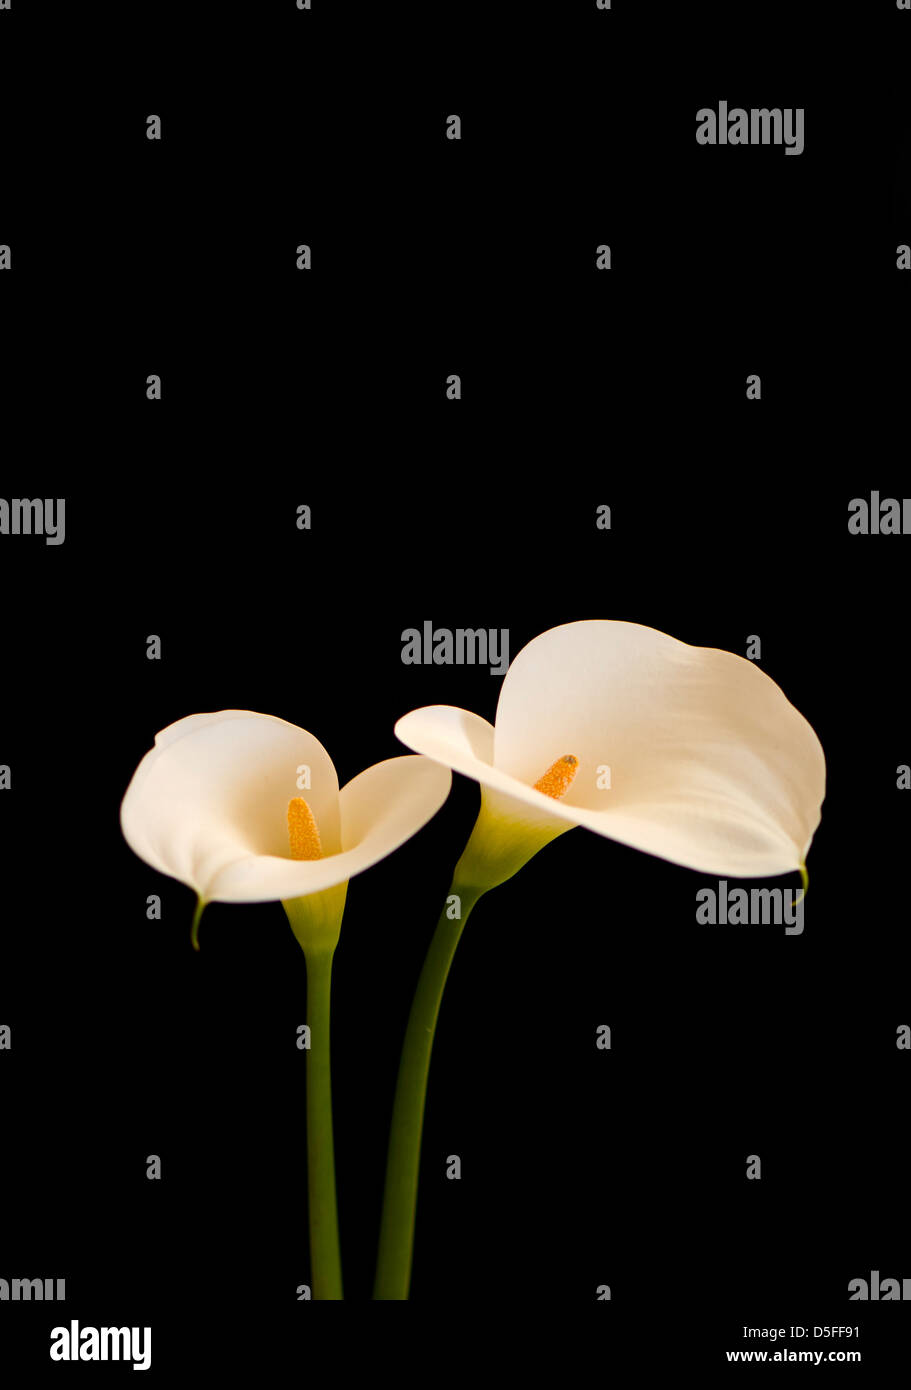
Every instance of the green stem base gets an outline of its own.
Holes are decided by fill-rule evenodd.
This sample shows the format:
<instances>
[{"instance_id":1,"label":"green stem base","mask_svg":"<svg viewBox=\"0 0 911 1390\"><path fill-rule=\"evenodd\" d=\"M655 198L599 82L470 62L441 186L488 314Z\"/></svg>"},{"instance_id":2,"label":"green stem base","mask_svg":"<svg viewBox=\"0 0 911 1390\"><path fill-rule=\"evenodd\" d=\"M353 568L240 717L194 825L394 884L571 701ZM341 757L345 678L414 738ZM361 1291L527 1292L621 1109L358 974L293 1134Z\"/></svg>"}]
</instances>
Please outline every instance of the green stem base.
<instances>
[{"instance_id":1,"label":"green stem base","mask_svg":"<svg viewBox=\"0 0 911 1390\"><path fill-rule=\"evenodd\" d=\"M461 887L454 881L448 893L460 897L460 918L451 919L446 908L441 915L421 973L408 1022L393 1107L376 1278L373 1299L407 1301L410 1287L423 1119L431 1053L441 999L457 945L471 910L485 889Z\"/></svg>"},{"instance_id":2,"label":"green stem base","mask_svg":"<svg viewBox=\"0 0 911 1390\"><path fill-rule=\"evenodd\" d=\"M306 1105L308 1160L308 1194L312 1295L315 1300L343 1300L342 1278L336 1191L330 1069L330 998L333 949L305 949L308 999L307 1012L311 1040L306 1059Z\"/></svg>"}]
</instances>

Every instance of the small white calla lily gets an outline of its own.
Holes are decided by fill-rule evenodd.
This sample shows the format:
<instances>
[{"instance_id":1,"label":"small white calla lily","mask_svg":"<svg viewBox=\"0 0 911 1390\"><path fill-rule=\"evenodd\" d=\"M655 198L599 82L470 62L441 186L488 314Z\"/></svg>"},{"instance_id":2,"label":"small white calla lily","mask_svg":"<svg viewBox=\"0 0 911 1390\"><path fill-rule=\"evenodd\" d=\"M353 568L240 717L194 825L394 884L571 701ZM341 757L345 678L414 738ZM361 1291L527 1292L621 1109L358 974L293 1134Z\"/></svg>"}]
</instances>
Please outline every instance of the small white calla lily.
<instances>
[{"instance_id":1,"label":"small white calla lily","mask_svg":"<svg viewBox=\"0 0 911 1390\"><path fill-rule=\"evenodd\" d=\"M399 719L394 731L407 746L479 782L482 788L482 812L455 878L487 888L513 874L540 846L577 824L629 846L711 875L763 878L803 869L825 791L825 760L817 735L776 684L753 662L719 649L691 646L649 627L620 621L592 620L559 625L531 641L510 665L502 686L494 725L466 711L446 706L421 708Z\"/></svg>"},{"instance_id":2,"label":"small white calla lily","mask_svg":"<svg viewBox=\"0 0 911 1390\"><path fill-rule=\"evenodd\" d=\"M253 902L281 900L306 959L308 1041L306 1069L308 1211L313 1291L318 1300L340 1300L343 1296L335 1179L330 1066L330 1003L332 958L339 936L349 879L397 849L432 817L449 794L452 773L428 759L412 756L394 758L368 768L340 790L332 759L314 735L281 719L248 711L229 710L185 717L161 731L134 774L121 804L121 830L134 852L152 867L193 887L198 899L191 938L195 947L200 916L208 901Z\"/></svg>"},{"instance_id":3,"label":"small white calla lily","mask_svg":"<svg viewBox=\"0 0 911 1390\"><path fill-rule=\"evenodd\" d=\"M396 757L368 768L340 790L333 762L320 742L309 732L276 717L245 711L227 710L180 719L156 735L155 746L141 761L122 800L121 823L124 836L135 853L154 868L193 887L202 903L293 900L335 889L397 849L433 816L448 796L452 774L430 760L415 756ZM294 851L294 803L305 806L313 844L304 837Z\"/></svg>"}]
</instances>

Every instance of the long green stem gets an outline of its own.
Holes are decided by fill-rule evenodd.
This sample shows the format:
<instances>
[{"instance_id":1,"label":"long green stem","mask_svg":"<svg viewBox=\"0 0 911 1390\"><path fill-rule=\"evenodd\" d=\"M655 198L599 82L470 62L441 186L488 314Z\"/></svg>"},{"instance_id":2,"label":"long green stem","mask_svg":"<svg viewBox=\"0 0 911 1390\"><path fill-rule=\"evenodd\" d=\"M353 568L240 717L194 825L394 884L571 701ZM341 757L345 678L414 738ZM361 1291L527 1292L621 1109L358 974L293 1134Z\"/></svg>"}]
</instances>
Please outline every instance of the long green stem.
<instances>
[{"instance_id":1,"label":"long green stem","mask_svg":"<svg viewBox=\"0 0 911 1390\"><path fill-rule=\"evenodd\" d=\"M421 972L406 1031L392 1115L374 1300L407 1300L411 1275L423 1120L432 1046L442 996L455 950L468 917L483 889L459 887L455 881L449 891L460 899L460 917L451 919L446 908L442 913Z\"/></svg>"},{"instance_id":2,"label":"long green stem","mask_svg":"<svg viewBox=\"0 0 911 1390\"><path fill-rule=\"evenodd\" d=\"M306 1096L308 1163L308 1193L312 1292L314 1300L341 1300L343 1296L335 1177L330 1068L330 995L333 948L305 947L308 998L307 1011L311 1039L306 1061Z\"/></svg>"}]
</instances>

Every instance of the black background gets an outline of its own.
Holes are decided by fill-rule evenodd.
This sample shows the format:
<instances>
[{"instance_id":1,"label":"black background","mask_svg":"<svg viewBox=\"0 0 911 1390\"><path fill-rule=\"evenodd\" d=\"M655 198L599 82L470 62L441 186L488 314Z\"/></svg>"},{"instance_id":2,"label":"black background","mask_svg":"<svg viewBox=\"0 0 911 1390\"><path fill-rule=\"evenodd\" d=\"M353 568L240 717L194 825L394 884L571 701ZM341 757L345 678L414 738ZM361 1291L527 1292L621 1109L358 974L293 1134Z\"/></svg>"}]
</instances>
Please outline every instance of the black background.
<instances>
[{"instance_id":1,"label":"black background","mask_svg":"<svg viewBox=\"0 0 911 1390\"><path fill-rule=\"evenodd\" d=\"M896 789L896 766L908 762L907 538L848 536L850 498L907 495L908 277L895 272L895 244L911 240L908 67L911 19L886 3L857 10L659 6L480 7L218 6L64 10L15 2L0 18L0 240L13 246L13 273L0 277L3 496L66 496L66 544L6 536L0 543L3 686L0 762L11 764L14 790L0 797L0 1020L14 1029L2 1066L0 1277L66 1277L66 1305L3 1304L0 1362L41 1376L121 1374L126 1367L52 1367L47 1334L56 1322L153 1325L153 1374L231 1363L247 1352L298 1373L319 1350L347 1356L295 1291L308 1277L303 1096L305 965L279 905L210 908L191 952L191 892L145 867L121 841L118 803L157 729L196 710L250 707L301 723L325 743L344 781L398 751L394 719L428 702L459 704L493 720L500 680L482 669L403 666L401 630L420 625L508 627L511 655L548 626L594 616L642 622L689 642L741 651L760 634L763 666L819 732L829 769L803 934L696 924L698 875L575 830L478 905L455 957L435 1046L426 1125L412 1300L449 1319L436 1356L478 1358L467 1329L491 1317L514 1371L551 1344L566 1362L636 1352L645 1367L715 1369L749 1326L859 1325L866 1366L902 1365L907 1305L847 1302L852 1277L910 1277L906 1054L895 1050L895 1027L909 1021L906 862L911 801ZM334 976L333 1052L339 1195L347 1299L370 1299L388 1120L404 1022L424 951L477 807L477 787L458 778L442 812L394 856L352 882ZM694 113L719 102L806 107L806 151L697 147ZM394 1338L370 1342L380 1370L410 1360ZM574 1316L604 1282L613 1292L592 1321ZM462 1156L462 1182L444 1179L447 1154ZM763 401L745 400L749 373L762 374ZM298 243L312 245L313 270L295 270ZM163 921L145 920L148 894L162 895ZM150 372L163 377L162 402L144 398ZM150 112L164 123L160 145L144 138ZM462 115L462 142L444 139L450 113ZM593 267L600 242L612 247L611 273ZM463 400L445 400L449 373L462 375ZM162 1155L162 1182L144 1177L149 1153ZM148 634L162 636L162 662L145 659ZM593 1046L600 1023L613 1028L612 1052ZM312 506L312 531L295 529L299 504ZM595 507L607 503L614 529L595 529ZM751 1153L762 1155L762 1181L744 1178Z\"/></svg>"}]
</instances>

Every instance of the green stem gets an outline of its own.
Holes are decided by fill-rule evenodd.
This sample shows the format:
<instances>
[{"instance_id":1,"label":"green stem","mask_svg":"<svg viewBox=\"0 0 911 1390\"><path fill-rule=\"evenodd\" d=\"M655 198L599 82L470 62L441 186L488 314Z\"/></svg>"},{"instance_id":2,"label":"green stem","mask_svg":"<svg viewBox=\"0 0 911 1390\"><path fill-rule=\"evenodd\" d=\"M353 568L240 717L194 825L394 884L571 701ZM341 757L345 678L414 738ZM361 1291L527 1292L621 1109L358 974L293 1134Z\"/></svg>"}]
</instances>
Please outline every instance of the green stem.
<instances>
[{"instance_id":1,"label":"green stem","mask_svg":"<svg viewBox=\"0 0 911 1390\"><path fill-rule=\"evenodd\" d=\"M432 1046L442 995L457 945L470 912L484 889L459 887L455 881L448 893L460 897L460 918L451 919L446 908L441 915L420 976L407 1027L393 1108L374 1295L375 1300L408 1300L411 1274L423 1119Z\"/></svg>"},{"instance_id":2,"label":"green stem","mask_svg":"<svg viewBox=\"0 0 911 1390\"><path fill-rule=\"evenodd\" d=\"M305 948L308 999L307 1010L311 1044L306 1059L306 1090L308 1169L308 1195L312 1291L314 1300L341 1300L343 1296L335 1176L330 1063L330 989L334 947Z\"/></svg>"},{"instance_id":3,"label":"green stem","mask_svg":"<svg viewBox=\"0 0 911 1390\"><path fill-rule=\"evenodd\" d=\"M191 942L194 950L198 951L200 950L198 937L200 921L204 910L207 904L200 898L198 898L193 917L191 929Z\"/></svg>"}]
</instances>

